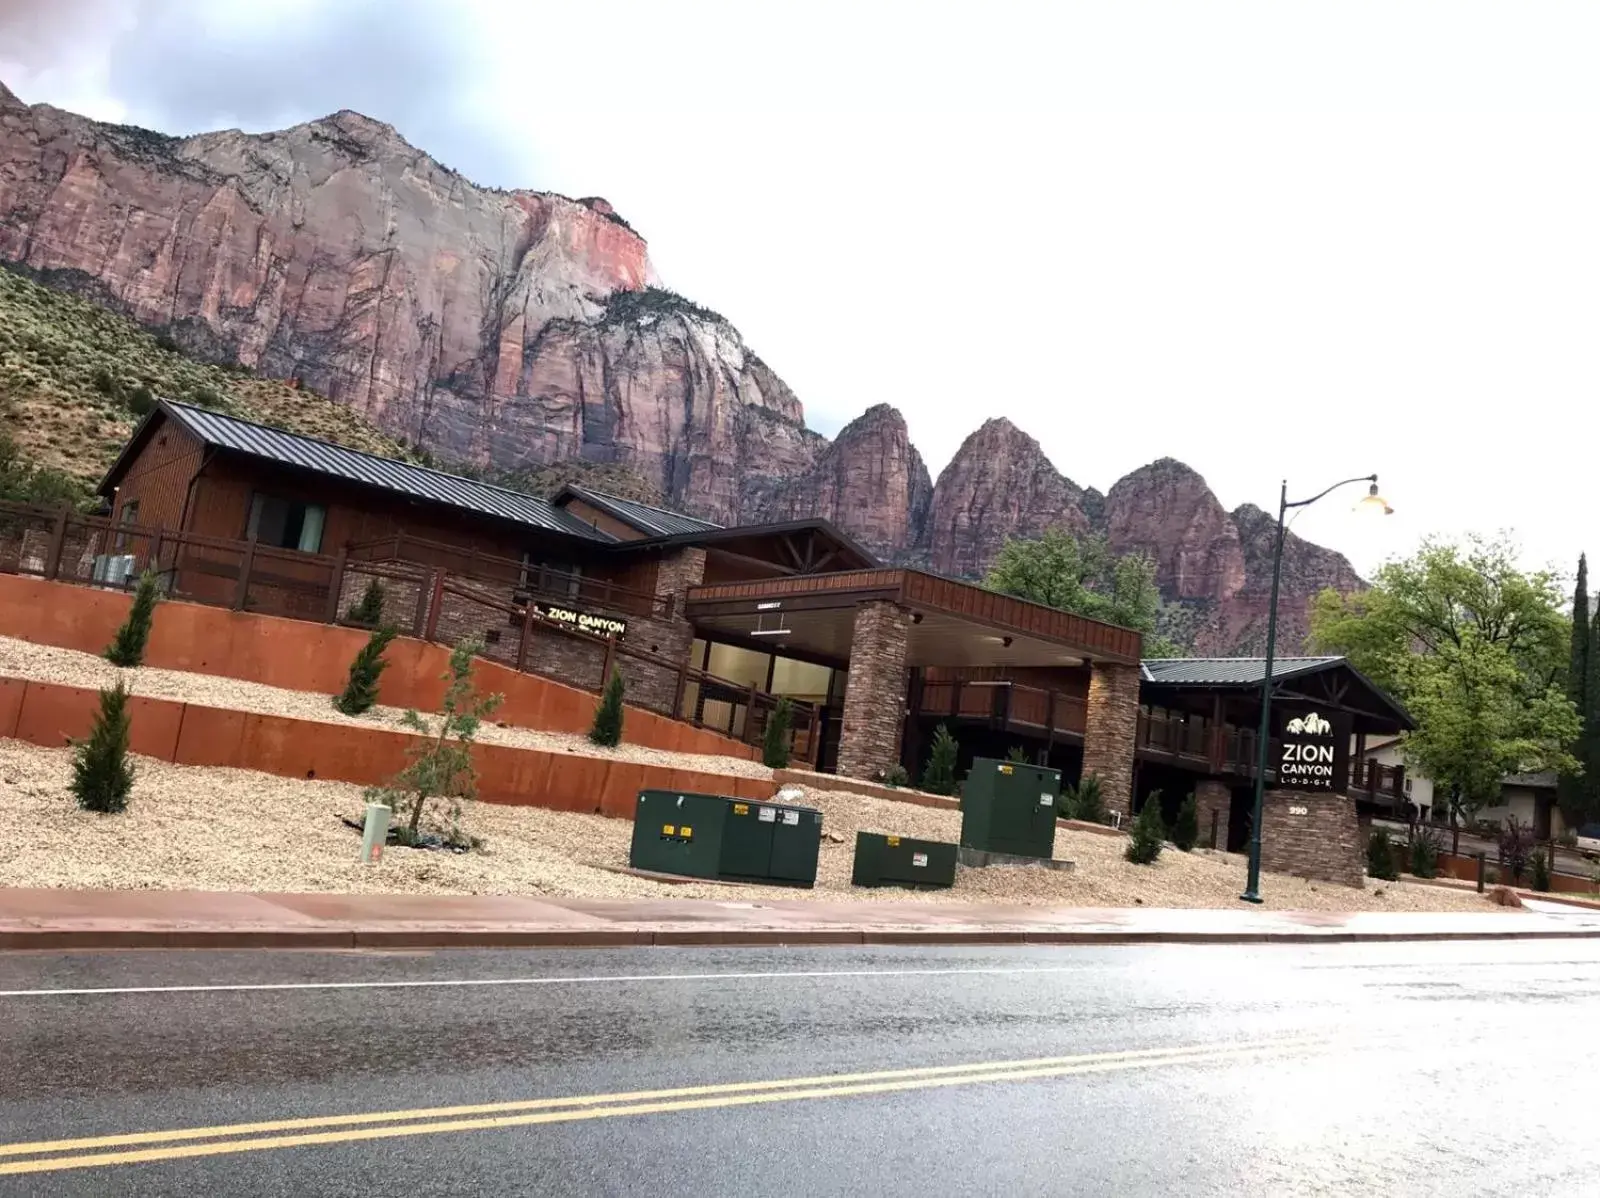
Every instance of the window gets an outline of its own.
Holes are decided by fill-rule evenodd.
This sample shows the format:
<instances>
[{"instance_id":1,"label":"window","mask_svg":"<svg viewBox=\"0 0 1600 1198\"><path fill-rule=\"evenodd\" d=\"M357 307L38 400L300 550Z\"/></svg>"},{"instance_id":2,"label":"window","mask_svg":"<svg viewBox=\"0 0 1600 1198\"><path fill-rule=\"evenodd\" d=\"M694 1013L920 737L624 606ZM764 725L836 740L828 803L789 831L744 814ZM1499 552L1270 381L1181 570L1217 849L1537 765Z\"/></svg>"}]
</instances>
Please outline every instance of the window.
<instances>
[{"instance_id":1,"label":"window","mask_svg":"<svg viewBox=\"0 0 1600 1198\"><path fill-rule=\"evenodd\" d=\"M119 518L119 523L124 526L137 524L140 505L138 499L124 502ZM119 551L125 550L129 543L128 533L124 532L117 536L117 547Z\"/></svg>"},{"instance_id":2,"label":"window","mask_svg":"<svg viewBox=\"0 0 1600 1198\"><path fill-rule=\"evenodd\" d=\"M247 538L270 546L315 553L320 550L325 514L323 506L292 501L258 493L253 497L246 534Z\"/></svg>"}]
</instances>

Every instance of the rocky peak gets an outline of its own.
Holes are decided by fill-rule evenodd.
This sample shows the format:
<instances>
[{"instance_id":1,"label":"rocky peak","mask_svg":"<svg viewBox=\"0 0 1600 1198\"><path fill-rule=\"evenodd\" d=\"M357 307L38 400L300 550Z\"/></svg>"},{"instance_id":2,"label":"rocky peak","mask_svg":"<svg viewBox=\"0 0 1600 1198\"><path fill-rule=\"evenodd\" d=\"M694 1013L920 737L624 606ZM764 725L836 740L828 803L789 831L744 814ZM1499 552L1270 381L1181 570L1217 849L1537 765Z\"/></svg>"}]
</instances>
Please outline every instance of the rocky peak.
<instances>
[{"instance_id":1,"label":"rocky peak","mask_svg":"<svg viewBox=\"0 0 1600 1198\"><path fill-rule=\"evenodd\" d=\"M928 470L911 441L903 415L889 404L878 404L847 425L818 456L814 465L799 477L785 481L761 515L772 521L817 517L828 519L877 555L890 560L903 557L916 543L926 517L933 488Z\"/></svg>"},{"instance_id":2,"label":"rocky peak","mask_svg":"<svg viewBox=\"0 0 1600 1198\"><path fill-rule=\"evenodd\" d=\"M1111 547L1119 553L1142 551L1155 560L1157 584L1169 599L1228 599L1245 584L1245 568L1237 531L1228 515L1198 472L1172 458L1162 458L1127 475L1112 487L1105 498L1105 527Z\"/></svg>"},{"instance_id":3,"label":"rocky peak","mask_svg":"<svg viewBox=\"0 0 1600 1198\"><path fill-rule=\"evenodd\" d=\"M8 88L4 82L0 80L0 107L24 107L21 100Z\"/></svg>"},{"instance_id":4,"label":"rocky peak","mask_svg":"<svg viewBox=\"0 0 1600 1198\"><path fill-rule=\"evenodd\" d=\"M941 473L932 493L923 541L923 555L934 570L959 575L980 575L1008 538L1037 536L1050 527L1061 526L1081 531L1089 527L1082 506L1083 490L1056 471L1037 441L1004 418L991 418L970 435Z\"/></svg>"}]
</instances>

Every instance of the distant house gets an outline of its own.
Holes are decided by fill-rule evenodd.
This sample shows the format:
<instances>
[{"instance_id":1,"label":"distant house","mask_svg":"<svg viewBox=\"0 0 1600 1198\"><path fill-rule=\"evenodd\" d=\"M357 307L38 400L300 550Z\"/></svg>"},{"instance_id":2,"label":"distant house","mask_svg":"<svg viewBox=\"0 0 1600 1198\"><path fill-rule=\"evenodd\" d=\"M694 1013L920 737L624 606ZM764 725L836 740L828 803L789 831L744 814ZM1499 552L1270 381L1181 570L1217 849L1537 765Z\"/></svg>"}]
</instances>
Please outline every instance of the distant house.
<instances>
[{"instance_id":1,"label":"distant house","mask_svg":"<svg viewBox=\"0 0 1600 1198\"><path fill-rule=\"evenodd\" d=\"M1553 772L1509 775L1503 780L1499 804L1481 809L1477 818L1482 823L1500 824L1509 818L1531 825L1538 839L1560 837L1566 827L1556 803L1557 775ZM1418 809L1418 819L1439 823L1449 823L1448 794L1436 794L1432 778L1408 766L1404 775L1405 798ZM1395 736L1367 743L1366 759L1383 766L1406 765L1400 737Z\"/></svg>"}]
</instances>

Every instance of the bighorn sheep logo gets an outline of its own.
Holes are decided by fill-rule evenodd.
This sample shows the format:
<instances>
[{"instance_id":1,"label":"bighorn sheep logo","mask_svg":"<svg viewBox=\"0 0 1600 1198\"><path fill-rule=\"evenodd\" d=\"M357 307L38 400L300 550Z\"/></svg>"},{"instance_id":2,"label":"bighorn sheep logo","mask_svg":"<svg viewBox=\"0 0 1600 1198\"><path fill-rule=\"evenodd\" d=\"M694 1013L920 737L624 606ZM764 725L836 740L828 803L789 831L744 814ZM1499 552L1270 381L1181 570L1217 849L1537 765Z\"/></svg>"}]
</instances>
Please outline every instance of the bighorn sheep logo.
<instances>
[{"instance_id":1,"label":"bighorn sheep logo","mask_svg":"<svg viewBox=\"0 0 1600 1198\"><path fill-rule=\"evenodd\" d=\"M1313 712L1308 714L1302 718L1298 717L1290 720L1286 726L1288 732L1292 734L1326 735L1332 732L1332 726L1330 722Z\"/></svg>"}]
</instances>

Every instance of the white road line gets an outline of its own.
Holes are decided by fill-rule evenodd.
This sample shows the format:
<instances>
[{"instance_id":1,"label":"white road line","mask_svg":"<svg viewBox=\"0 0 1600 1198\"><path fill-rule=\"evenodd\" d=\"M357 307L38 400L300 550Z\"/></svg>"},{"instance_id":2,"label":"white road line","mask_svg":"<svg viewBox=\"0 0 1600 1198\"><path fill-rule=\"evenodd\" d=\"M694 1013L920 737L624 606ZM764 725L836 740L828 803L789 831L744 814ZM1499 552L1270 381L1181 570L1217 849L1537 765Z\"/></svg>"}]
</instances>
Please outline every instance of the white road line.
<instances>
[{"instance_id":1,"label":"white road line","mask_svg":"<svg viewBox=\"0 0 1600 1198\"><path fill-rule=\"evenodd\" d=\"M1007 967L948 969L908 969L619 975L607 976L546 976L507 978L269 983L0 990L0 998L16 998L238 992L448 988L644 983L657 982L749 981L804 979L953 976L1048 975L1082 971L1080 966L1056 967Z\"/></svg>"}]
</instances>

